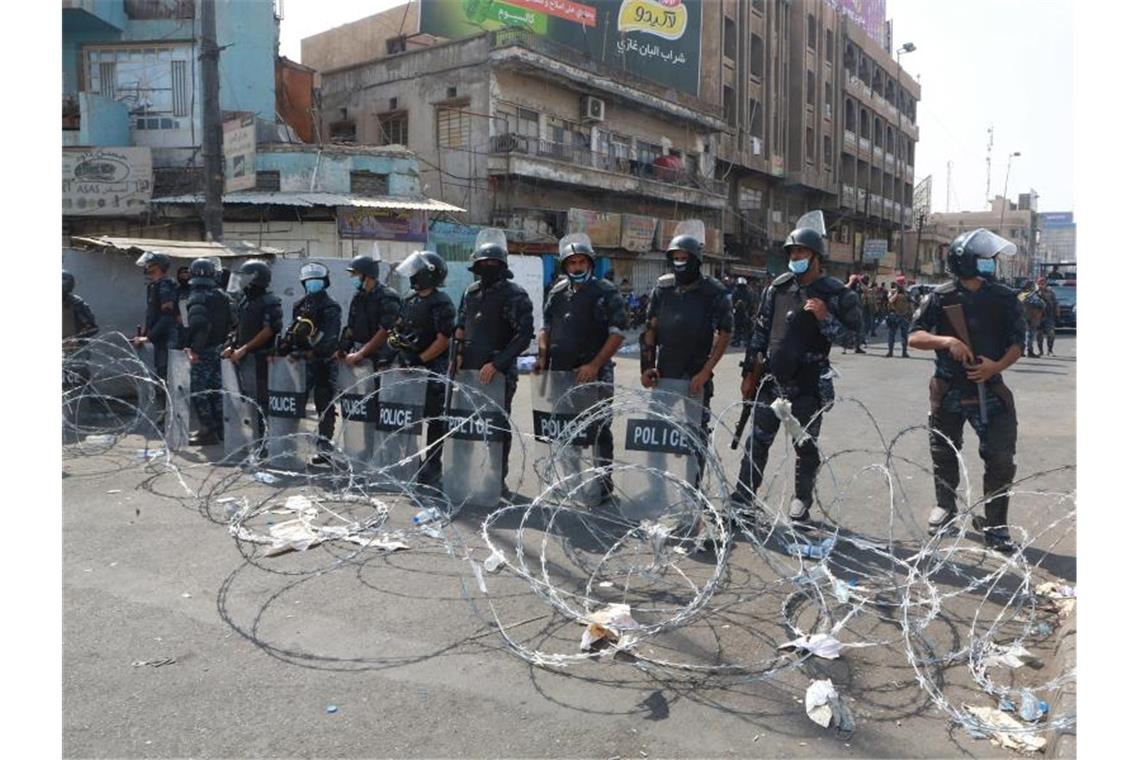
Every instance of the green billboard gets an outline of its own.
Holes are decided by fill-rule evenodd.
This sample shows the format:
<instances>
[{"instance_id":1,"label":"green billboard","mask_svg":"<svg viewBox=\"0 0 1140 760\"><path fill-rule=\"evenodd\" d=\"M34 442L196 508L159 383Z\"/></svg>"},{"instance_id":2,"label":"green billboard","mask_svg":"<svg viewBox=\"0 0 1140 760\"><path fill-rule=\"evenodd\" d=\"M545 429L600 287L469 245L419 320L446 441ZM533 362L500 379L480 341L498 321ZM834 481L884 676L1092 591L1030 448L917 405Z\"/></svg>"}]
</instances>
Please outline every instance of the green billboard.
<instances>
[{"instance_id":1,"label":"green billboard","mask_svg":"<svg viewBox=\"0 0 1140 760\"><path fill-rule=\"evenodd\" d=\"M538 36L582 52L590 60L694 95L698 94L700 78L701 0L594 0L587 2L572 0L420 0L420 32L443 38L458 39L487 31L508 28L523 28Z\"/></svg>"}]
</instances>

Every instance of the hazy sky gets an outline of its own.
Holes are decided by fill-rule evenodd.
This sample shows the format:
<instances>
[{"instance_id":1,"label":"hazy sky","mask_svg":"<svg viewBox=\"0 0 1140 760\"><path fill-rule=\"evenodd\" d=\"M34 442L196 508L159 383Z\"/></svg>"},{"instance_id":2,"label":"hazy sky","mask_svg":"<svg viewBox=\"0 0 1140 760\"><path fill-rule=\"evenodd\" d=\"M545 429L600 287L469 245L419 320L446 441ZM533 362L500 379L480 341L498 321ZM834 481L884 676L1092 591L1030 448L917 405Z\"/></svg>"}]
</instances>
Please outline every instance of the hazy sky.
<instances>
[{"instance_id":1,"label":"hazy sky","mask_svg":"<svg viewBox=\"0 0 1140 760\"><path fill-rule=\"evenodd\" d=\"M990 196L1002 193L1009 154L1019 150L1022 155L1012 160L1008 191L1012 198L1032 187L1040 194L1038 210L1069 210L1073 209L1074 134L1073 121L1074 3L1061 0L888 0L887 13L895 22L895 48L911 41L918 49L902 57L903 68L920 79L923 89L918 108L919 139L916 156L916 183L929 174L933 176L932 210L947 210L947 161L951 162L949 210L973 210L985 208L987 126L994 125ZM300 39L403 3L404 0L287 0L281 34L281 53L300 61Z\"/></svg>"}]
</instances>

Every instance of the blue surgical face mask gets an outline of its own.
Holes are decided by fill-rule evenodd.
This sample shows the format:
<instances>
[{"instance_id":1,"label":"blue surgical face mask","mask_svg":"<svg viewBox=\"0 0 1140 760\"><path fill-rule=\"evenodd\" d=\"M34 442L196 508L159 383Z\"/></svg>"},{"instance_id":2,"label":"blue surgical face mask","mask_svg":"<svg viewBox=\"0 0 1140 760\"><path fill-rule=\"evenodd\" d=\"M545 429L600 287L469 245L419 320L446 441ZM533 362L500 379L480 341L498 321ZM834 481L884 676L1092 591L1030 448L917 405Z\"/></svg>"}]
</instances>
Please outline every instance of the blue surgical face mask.
<instances>
[{"instance_id":1,"label":"blue surgical face mask","mask_svg":"<svg viewBox=\"0 0 1140 760\"><path fill-rule=\"evenodd\" d=\"M810 257L806 259L794 260L789 260L788 267L790 271L797 275L801 275L807 272L810 267L811 262Z\"/></svg>"},{"instance_id":2,"label":"blue surgical face mask","mask_svg":"<svg viewBox=\"0 0 1140 760\"><path fill-rule=\"evenodd\" d=\"M314 294L321 292L325 288L323 280L310 279L305 281L304 286L307 293Z\"/></svg>"},{"instance_id":3,"label":"blue surgical face mask","mask_svg":"<svg viewBox=\"0 0 1140 760\"><path fill-rule=\"evenodd\" d=\"M350 279L351 283L356 290L360 290L363 285L363 277L355 276Z\"/></svg>"},{"instance_id":4,"label":"blue surgical face mask","mask_svg":"<svg viewBox=\"0 0 1140 760\"><path fill-rule=\"evenodd\" d=\"M573 284L579 285L587 281L590 276L590 271L589 270L579 273L569 273L567 276Z\"/></svg>"},{"instance_id":5,"label":"blue surgical face mask","mask_svg":"<svg viewBox=\"0 0 1140 760\"><path fill-rule=\"evenodd\" d=\"M984 276L994 275L996 268L996 261L992 258L981 258L977 260L976 267L979 275Z\"/></svg>"}]
</instances>

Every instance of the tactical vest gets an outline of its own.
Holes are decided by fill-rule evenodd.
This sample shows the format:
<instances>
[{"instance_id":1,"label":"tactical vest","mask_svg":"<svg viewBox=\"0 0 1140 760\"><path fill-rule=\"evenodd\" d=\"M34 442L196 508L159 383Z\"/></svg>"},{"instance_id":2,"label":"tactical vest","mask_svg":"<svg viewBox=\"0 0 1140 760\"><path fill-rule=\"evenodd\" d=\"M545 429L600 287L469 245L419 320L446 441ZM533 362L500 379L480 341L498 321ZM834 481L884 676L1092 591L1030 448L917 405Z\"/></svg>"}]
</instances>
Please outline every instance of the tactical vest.
<instances>
[{"instance_id":1,"label":"tactical vest","mask_svg":"<svg viewBox=\"0 0 1140 760\"><path fill-rule=\"evenodd\" d=\"M405 297L401 322L401 338L413 347L417 353L422 353L433 343L438 332L434 311L447 303L447 296L438 290L434 290L425 298L414 292Z\"/></svg>"},{"instance_id":2,"label":"tactical vest","mask_svg":"<svg viewBox=\"0 0 1140 760\"><path fill-rule=\"evenodd\" d=\"M368 342L382 326L381 321L385 301L392 300L396 302L398 312L400 300L398 295L388 287L376 283L371 291L360 290L354 296L350 304L347 324L350 329L353 340L357 345L362 345Z\"/></svg>"},{"instance_id":3,"label":"tactical vest","mask_svg":"<svg viewBox=\"0 0 1140 760\"><path fill-rule=\"evenodd\" d=\"M951 282L936 289L940 304L937 327L939 335L958 337L969 345L976 356L983 355L994 360L1000 359L1006 350L1001 344L1002 338L1008 330L1009 309L1003 307L1003 300L993 285L988 284L976 295L985 297L979 305L975 299L969 307L955 283ZM961 363L948 357L943 361L936 362L940 374L967 388L971 388L976 385L966 377L966 369ZM968 332L967 336L958 335L946 315L945 306L961 305ZM1001 375L996 375L988 383L998 382Z\"/></svg>"},{"instance_id":4,"label":"tactical vest","mask_svg":"<svg viewBox=\"0 0 1140 760\"><path fill-rule=\"evenodd\" d=\"M146 327L148 332L158 321L162 315L161 306L162 299L158 296L160 289L166 289L170 296L169 300L177 302L177 286L171 278L163 277L147 284ZM172 316L177 324L182 324L177 308ZM169 288L164 288L163 283L169 284Z\"/></svg>"},{"instance_id":5,"label":"tactical vest","mask_svg":"<svg viewBox=\"0 0 1140 760\"><path fill-rule=\"evenodd\" d=\"M772 283L773 295L773 313L772 324L769 332L768 349L768 357L779 351L787 336L789 323L794 316L802 311L806 300L803 291L792 273L788 272L777 277Z\"/></svg>"},{"instance_id":6,"label":"tactical vest","mask_svg":"<svg viewBox=\"0 0 1140 760\"><path fill-rule=\"evenodd\" d=\"M276 295L264 291L251 298L243 294L238 306L238 320L236 336L237 346L245 345L257 335L265 325L265 315L268 310L280 306L280 301ZM267 350L272 346L271 342L261 350Z\"/></svg>"},{"instance_id":7,"label":"tactical vest","mask_svg":"<svg viewBox=\"0 0 1140 760\"><path fill-rule=\"evenodd\" d=\"M467 369L478 369L491 360L497 352L505 348L512 338L509 324L501 316L509 294L508 281L500 280L486 289L478 280L465 291L464 346L462 352L462 366Z\"/></svg>"},{"instance_id":8,"label":"tactical vest","mask_svg":"<svg viewBox=\"0 0 1140 760\"><path fill-rule=\"evenodd\" d=\"M206 334L204 345L209 348L223 344L228 334L230 323L230 300L217 288L192 288L187 303L191 332L189 340L192 345L200 341L200 334L204 330Z\"/></svg>"},{"instance_id":9,"label":"tactical vest","mask_svg":"<svg viewBox=\"0 0 1140 760\"><path fill-rule=\"evenodd\" d=\"M62 305L62 339L66 339L75 335L78 331L77 323L74 306L70 300L65 298Z\"/></svg>"},{"instance_id":10,"label":"tactical vest","mask_svg":"<svg viewBox=\"0 0 1140 760\"><path fill-rule=\"evenodd\" d=\"M605 288L593 278L575 292L567 279L562 279L552 289L550 295L550 306L551 320L549 357L551 370L568 371L590 362L601 349L608 337L608 325L600 318L598 302L606 296Z\"/></svg>"},{"instance_id":11,"label":"tactical vest","mask_svg":"<svg viewBox=\"0 0 1140 760\"><path fill-rule=\"evenodd\" d=\"M683 289L676 285L672 275L665 275L658 279L659 305L657 319L658 371L663 378L688 378L698 373L708 359L713 343L714 323L717 301L726 297L725 293L705 276L692 287Z\"/></svg>"}]
</instances>

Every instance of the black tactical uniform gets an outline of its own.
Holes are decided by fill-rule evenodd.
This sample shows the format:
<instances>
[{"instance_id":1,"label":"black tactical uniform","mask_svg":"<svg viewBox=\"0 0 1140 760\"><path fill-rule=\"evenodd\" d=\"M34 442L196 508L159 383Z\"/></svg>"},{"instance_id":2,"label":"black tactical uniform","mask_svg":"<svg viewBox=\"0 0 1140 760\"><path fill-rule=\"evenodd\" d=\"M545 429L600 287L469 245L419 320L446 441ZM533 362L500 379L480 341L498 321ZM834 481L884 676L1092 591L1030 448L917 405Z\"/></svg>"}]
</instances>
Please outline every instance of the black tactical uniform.
<instances>
[{"instance_id":1,"label":"black tactical uniform","mask_svg":"<svg viewBox=\"0 0 1140 760\"><path fill-rule=\"evenodd\" d=\"M948 350L937 350L934 375L930 383L930 441L937 505L952 516L956 511L955 495L959 480L957 451L962 448L964 423L968 421L978 435L980 456L984 463L985 519L989 527L1006 526L1009 500L1007 489L1014 479L1017 424L1013 395L998 373L985 382L985 424L980 417L978 385L966 377L966 366L952 358ZM985 282L978 291L972 292L955 281L941 285L923 299L911 327L911 332L924 331L934 335L957 335L943 311L947 306L960 305L964 313L971 346L975 355L997 360L1012 346L1021 346L1026 330L1024 313L1016 292L1000 284Z\"/></svg>"},{"instance_id":2,"label":"black tactical uniform","mask_svg":"<svg viewBox=\"0 0 1140 760\"><path fill-rule=\"evenodd\" d=\"M198 437L190 443L211 444L221 442L223 421L220 355L233 323L230 299L217 287L213 263L205 259L198 259L191 264L191 289L187 301L187 314L186 339L197 360L190 366L191 398L201 426Z\"/></svg>"},{"instance_id":3,"label":"black tactical uniform","mask_svg":"<svg viewBox=\"0 0 1140 760\"><path fill-rule=\"evenodd\" d=\"M732 346L747 345L750 340L752 323L755 312L752 292L746 284L737 283L732 292L732 302L734 318L734 326Z\"/></svg>"},{"instance_id":4,"label":"black tactical uniform","mask_svg":"<svg viewBox=\"0 0 1140 760\"><path fill-rule=\"evenodd\" d=\"M283 326L283 310L280 298L260 284L252 282L244 288L236 307L236 328L231 337L229 344L234 350L246 345L265 328L269 328L275 337L280 334ZM261 412L259 419L259 436L263 435L265 420L268 416L268 358L274 351L274 341L270 340L247 355L247 360L254 362L256 382L256 399ZM251 389L242 389L247 395Z\"/></svg>"},{"instance_id":5,"label":"black tactical uniform","mask_svg":"<svg viewBox=\"0 0 1140 760\"><path fill-rule=\"evenodd\" d=\"M161 278L147 283L146 300L146 315L144 327L144 335L153 346L156 373L162 381L166 382L169 348L177 348L178 337L177 333L180 322L177 306L177 286L174 280L164 274Z\"/></svg>"},{"instance_id":6,"label":"black tactical uniform","mask_svg":"<svg viewBox=\"0 0 1140 760\"><path fill-rule=\"evenodd\" d=\"M371 290L359 289L354 296L350 304L342 351L359 350L381 329L391 333L400 317L402 303L399 294L391 288L376 282ZM391 364L395 357L395 353L385 341L367 358L375 369Z\"/></svg>"},{"instance_id":7,"label":"black tactical uniform","mask_svg":"<svg viewBox=\"0 0 1140 760\"><path fill-rule=\"evenodd\" d=\"M828 357L832 345L860 331L862 307L858 296L836 278L821 275L806 286L801 286L793 273L787 272L774 280L762 294L755 325L743 364L745 376L751 371L759 357L765 357L765 369L754 407L752 433L747 442L734 496L737 501L750 503L761 482L771 446L780 427L780 419L770 405L779 397L791 401L791 413L808 434L796 446L795 497L802 503L793 509L794 519L804 519L812 503L815 480L821 459L816 444L821 428L822 411L835 399ZM828 316L822 321L803 307L810 298L820 299L826 305Z\"/></svg>"},{"instance_id":8,"label":"black tactical uniform","mask_svg":"<svg viewBox=\"0 0 1140 760\"><path fill-rule=\"evenodd\" d=\"M461 300L457 317L457 326L464 330L463 345L460 351L462 369L478 371L489 361L505 377L505 411L509 416L518 381L516 359L529 345L534 336L533 306L526 291L508 278L509 272L504 270L504 276L490 283L478 279L467 288ZM505 484L511 445L511 435L508 428L503 446L502 475Z\"/></svg>"},{"instance_id":9,"label":"black tactical uniform","mask_svg":"<svg viewBox=\"0 0 1140 760\"><path fill-rule=\"evenodd\" d=\"M82 298L73 293L75 281L73 275L65 271L63 275L62 308L62 340L67 341L68 339L79 340L93 335L99 331L94 316L90 308Z\"/></svg>"},{"instance_id":10,"label":"black tactical uniform","mask_svg":"<svg viewBox=\"0 0 1140 760\"><path fill-rule=\"evenodd\" d=\"M628 326L628 314L620 290L607 280L591 276L584 284L574 285L568 277L561 277L551 289L543 311L543 329L547 332L549 343L546 369L557 371L571 371L593 361L611 335L621 335ZM611 425L608 421L598 427L594 453L601 466L611 464L613 457L614 443ZM603 396L612 400L615 363L610 359L599 371L597 381L606 384Z\"/></svg>"},{"instance_id":11,"label":"black tactical uniform","mask_svg":"<svg viewBox=\"0 0 1140 760\"><path fill-rule=\"evenodd\" d=\"M306 363L306 396L311 392L319 418L318 429L321 438L319 445L324 449L330 448L335 427L336 363L335 357L341 326L342 309L328 293L327 288L316 293L308 293L292 306L290 328L287 332L286 345L290 353L302 355ZM303 334L307 330L295 330L299 325L300 320L308 320L316 330L311 339L298 342L289 337Z\"/></svg>"}]
</instances>

